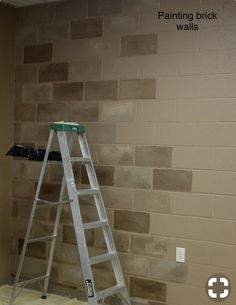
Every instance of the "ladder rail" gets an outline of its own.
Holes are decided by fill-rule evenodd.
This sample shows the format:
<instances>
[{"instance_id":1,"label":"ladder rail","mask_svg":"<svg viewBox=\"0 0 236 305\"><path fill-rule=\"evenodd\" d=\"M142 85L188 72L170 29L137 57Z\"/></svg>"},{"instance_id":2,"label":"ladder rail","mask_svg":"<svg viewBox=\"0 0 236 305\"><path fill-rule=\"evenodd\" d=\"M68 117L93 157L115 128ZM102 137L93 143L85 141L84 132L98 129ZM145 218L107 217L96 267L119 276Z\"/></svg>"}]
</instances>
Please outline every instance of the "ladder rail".
<instances>
[{"instance_id":1,"label":"ladder rail","mask_svg":"<svg viewBox=\"0 0 236 305\"><path fill-rule=\"evenodd\" d=\"M97 176L95 171L94 166L89 149L87 139L85 134L78 134L78 139L80 144L82 155L83 157L87 157L91 158L91 163L85 164L89 181L91 188L95 188L99 190L100 190L99 184L98 183ZM110 225L102 227L102 228L108 252L112 253L113 252L117 252L115 243L112 234L111 230ZM94 198L100 220L107 219L108 219L107 213L105 207L101 193L97 194L99 195L94 195ZM125 280L124 279L122 270L119 259L118 258L111 261L113 268L115 277L118 285L122 284Z\"/></svg>"},{"instance_id":2,"label":"ladder rail","mask_svg":"<svg viewBox=\"0 0 236 305\"><path fill-rule=\"evenodd\" d=\"M12 305L13 302L15 298L17 285L18 284L23 265L27 247L30 236L31 231L34 217L36 209L37 203L37 199L39 196L43 179L45 173L46 167L51 145L53 140L54 130L51 130L49 135L47 147L45 153L44 159L39 178L36 191L35 196L32 207L27 228L23 245L17 270L13 286L13 288L10 300L10 305Z\"/></svg>"},{"instance_id":3,"label":"ladder rail","mask_svg":"<svg viewBox=\"0 0 236 305\"><path fill-rule=\"evenodd\" d=\"M70 159L70 155L65 133L60 131L57 132L59 144L61 152L65 152L62 155L62 160L66 181L69 198L74 200L70 204L75 231L75 235L78 246L80 243L82 250L79 251L80 258L82 271L84 277L84 281L87 295L91 305L97 305L95 294L94 281L92 272L91 267L89 263L89 257L83 225L81 213L79 207L79 201L76 187L74 179L74 174L72 169L72 165Z\"/></svg>"},{"instance_id":4,"label":"ladder rail","mask_svg":"<svg viewBox=\"0 0 236 305\"><path fill-rule=\"evenodd\" d=\"M57 209L54 226L53 230L53 234L55 237L52 241L50 247L48 260L47 265L46 274L49 275L45 278L43 286L43 293L42 298L46 298L47 297L47 293L49 282L52 266L53 259L55 251L56 244L59 227L63 205L59 205L57 208ZM66 184L65 175L63 175L58 201L61 202L63 202L64 193L65 193ZM71 135L69 142L69 152L71 151L72 145L72 137Z\"/></svg>"}]
</instances>

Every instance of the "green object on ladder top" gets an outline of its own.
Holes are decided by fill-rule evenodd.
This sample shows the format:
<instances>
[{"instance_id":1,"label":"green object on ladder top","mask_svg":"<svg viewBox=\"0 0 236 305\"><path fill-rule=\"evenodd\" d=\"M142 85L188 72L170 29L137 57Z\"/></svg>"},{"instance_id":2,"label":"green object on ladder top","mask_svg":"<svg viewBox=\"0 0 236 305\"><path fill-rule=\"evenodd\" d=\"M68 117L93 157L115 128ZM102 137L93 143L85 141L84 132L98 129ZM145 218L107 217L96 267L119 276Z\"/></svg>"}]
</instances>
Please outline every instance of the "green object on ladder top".
<instances>
[{"instance_id":1,"label":"green object on ladder top","mask_svg":"<svg viewBox=\"0 0 236 305\"><path fill-rule=\"evenodd\" d=\"M72 132L76 132L80 134L85 133L85 128L84 126L77 123L71 122L55 122L51 124L50 125L50 129L53 130L57 131Z\"/></svg>"}]
</instances>

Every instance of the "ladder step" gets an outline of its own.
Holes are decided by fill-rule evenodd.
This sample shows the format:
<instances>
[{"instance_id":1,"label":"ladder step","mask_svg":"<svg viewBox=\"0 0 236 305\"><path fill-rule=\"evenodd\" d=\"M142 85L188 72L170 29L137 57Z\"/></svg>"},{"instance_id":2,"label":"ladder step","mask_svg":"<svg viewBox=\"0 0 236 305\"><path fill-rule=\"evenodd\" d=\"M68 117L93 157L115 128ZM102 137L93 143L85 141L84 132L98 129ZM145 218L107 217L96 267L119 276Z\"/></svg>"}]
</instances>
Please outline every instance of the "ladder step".
<instances>
[{"instance_id":1,"label":"ladder step","mask_svg":"<svg viewBox=\"0 0 236 305\"><path fill-rule=\"evenodd\" d=\"M108 224L107 220L103 220L101 221L97 221L85 223L83 224L83 228L86 229L93 229L101 227L107 226Z\"/></svg>"},{"instance_id":2,"label":"ladder step","mask_svg":"<svg viewBox=\"0 0 236 305\"><path fill-rule=\"evenodd\" d=\"M91 265L103 262L110 260L111 260L117 257L116 252L109 252L111 253L101 254L103 255L94 256L89 258L89 261Z\"/></svg>"},{"instance_id":3,"label":"ladder step","mask_svg":"<svg viewBox=\"0 0 236 305\"><path fill-rule=\"evenodd\" d=\"M33 243L44 240L48 240L56 238L56 235L48 235L50 236L45 236L41 237L28 240L28 243Z\"/></svg>"},{"instance_id":4,"label":"ladder step","mask_svg":"<svg viewBox=\"0 0 236 305\"><path fill-rule=\"evenodd\" d=\"M100 193L99 189L80 189L82 190L77 190L77 195L79 196L83 196L96 195Z\"/></svg>"},{"instance_id":5,"label":"ladder step","mask_svg":"<svg viewBox=\"0 0 236 305\"><path fill-rule=\"evenodd\" d=\"M101 300L109 296L111 296L119 293L124 290L125 286L121 284L114 286L113 287L102 290L96 293L96 296L97 300Z\"/></svg>"},{"instance_id":6,"label":"ladder step","mask_svg":"<svg viewBox=\"0 0 236 305\"><path fill-rule=\"evenodd\" d=\"M71 157L70 160L71 162L76 163L87 163L91 162L91 159L88 157Z\"/></svg>"},{"instance_id":7,"label":"ladder step","mask_svg":"<svg viewBox=\"0 0 236 305\"><path fill-rule=\"evenodd\" d=\"M41 204L37 204L37 208L52 207L53 207L69 203L73 200L56 201L58 202L50 201L38 198L37 201L38 202L42 203Z\"/></svg>"},{"instance_id":8,"label":"ladder step","mask_svg":"<svg viewBox=\"0 0 236 305\"><path fill-rule=\"evenodd\" d=\"M24 287L25 286L36 281L38 281L44 279L48 277L48 275L44 275L42 276L41 276L27 280L20 282L18 282L17 286L21 287L22 286Z\"/></svg>"}]
</instances>

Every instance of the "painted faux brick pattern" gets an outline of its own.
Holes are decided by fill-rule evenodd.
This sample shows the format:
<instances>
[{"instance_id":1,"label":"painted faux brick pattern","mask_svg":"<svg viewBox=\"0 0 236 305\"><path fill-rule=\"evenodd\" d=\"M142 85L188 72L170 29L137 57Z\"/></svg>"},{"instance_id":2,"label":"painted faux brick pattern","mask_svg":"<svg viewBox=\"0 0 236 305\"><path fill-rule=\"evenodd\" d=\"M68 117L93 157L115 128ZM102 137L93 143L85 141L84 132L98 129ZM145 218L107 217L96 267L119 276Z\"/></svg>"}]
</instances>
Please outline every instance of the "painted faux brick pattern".
<instances>
[{"instance_id":1,"label":"painted faux brick pattern","mask_svg":"<svg viewBox=\"0 0 236 305\"><path fill-rule=\"evenodd\" d=\"M235 208L235 171L236 99L235 5L226 1L191 1L141 0L70 0L19 9L16 38L15 109L15 142L38 148L45 148L49 133L48 124L52 121L76 121L84 124L109 218L130 294L136 303L154 305L209 304L204 286L207 278L219 271L228 275L234 286L236 269L235 260L236 223ZM41 163L18 160L13 162L12 217L12 274L16 268L16 256L21 247L40 169ZM63 208L52 276L53 282L69 292L68 286L83 290L83 283L70 210ZM199 32L176 31L174 22L157 20L156 10L174 10L207 11L212 10L217 11L218 21L199 21ZM44 258L49 249L43 243L28 249L24 274L28 276L36 275L45 265ZM62 173L58 166L50 166L40 195L51 200L57 200ZM37 212L33 236L50 235L55 214L53 210L43 213ZM89 230L85 235L91 254L99 254L107 248L100 231ZM81 198L82 214L84 221L93 221L97 216L92 199ZM103 265L95 270L95 281L101 286L112 284L111 277ZM186 247L186 264L175 263L175 247ZM74 173L83 187L88 183L84 168L76 167ZM234 305L236 296L234 292L228 300Z\"/></svg>"}]
</instances>

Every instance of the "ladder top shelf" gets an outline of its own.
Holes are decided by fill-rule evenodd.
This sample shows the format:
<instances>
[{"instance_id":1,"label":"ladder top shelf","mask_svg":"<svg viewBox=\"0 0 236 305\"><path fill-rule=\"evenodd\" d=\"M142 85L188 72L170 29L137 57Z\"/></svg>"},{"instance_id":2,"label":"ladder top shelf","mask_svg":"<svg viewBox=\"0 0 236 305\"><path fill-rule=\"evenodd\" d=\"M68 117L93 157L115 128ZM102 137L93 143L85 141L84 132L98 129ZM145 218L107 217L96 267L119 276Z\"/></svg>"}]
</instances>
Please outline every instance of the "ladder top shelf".
<instances>
[{"instance_id":1,"label":"ladder top shelf","mask_svg":"<svg viewBox=\"0 0 236 305\"><path fill-rule=\"evenodd\" d=\"M85 128L84 126L77 123L71 122L65 122L61 121L63 122L55 122L49 125L51 130L59 131L70 132L85 133Z\"/></svg>"}]
</instances>

